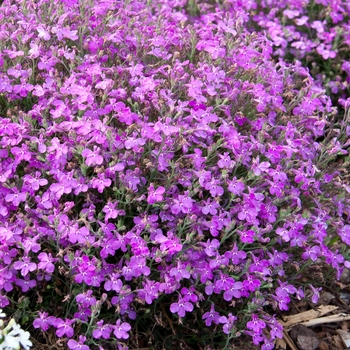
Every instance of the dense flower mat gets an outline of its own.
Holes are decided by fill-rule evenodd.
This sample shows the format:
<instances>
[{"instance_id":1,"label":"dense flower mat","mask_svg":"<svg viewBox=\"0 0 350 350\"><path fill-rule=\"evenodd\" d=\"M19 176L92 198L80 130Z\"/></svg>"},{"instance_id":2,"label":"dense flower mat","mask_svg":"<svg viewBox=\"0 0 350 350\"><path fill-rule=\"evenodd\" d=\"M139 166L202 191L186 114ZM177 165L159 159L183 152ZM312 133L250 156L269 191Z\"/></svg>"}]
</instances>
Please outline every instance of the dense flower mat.
<instances>
[{"instance_id":1,"label":"dense flower mat","mask_svg":"<svg viewBox=\"0 0 350 350\"><path fill-rule=\"evenodd\" d=\"M276 316L287 309L292 300L307 298L316 303L325 279L339 278L344 267L350 267L349 187L335 166L346 158L350 134L347 89L350 64L344 53L349 42L349 7L345 1L285 2L258 2L132 1L63 0L3 1L0 10L0 307L32 334L33 341L74 349L129 349L145 345L168 349L194 346L227 349L235 342L251 341L265 350L273 349L276 338L281 338L283 329ZM337 70L325 70L323 76L309 75L307 57L322 56L325 65L337 59ZM322 266L324 273L316 278L307 273L312 266ZM326 18L322 21L315 19L314 6ZM22 333L22 347L29 349L28 337ZM0 337L0 349L5 349L6 335Z\"/></svg>"}]
</instances>

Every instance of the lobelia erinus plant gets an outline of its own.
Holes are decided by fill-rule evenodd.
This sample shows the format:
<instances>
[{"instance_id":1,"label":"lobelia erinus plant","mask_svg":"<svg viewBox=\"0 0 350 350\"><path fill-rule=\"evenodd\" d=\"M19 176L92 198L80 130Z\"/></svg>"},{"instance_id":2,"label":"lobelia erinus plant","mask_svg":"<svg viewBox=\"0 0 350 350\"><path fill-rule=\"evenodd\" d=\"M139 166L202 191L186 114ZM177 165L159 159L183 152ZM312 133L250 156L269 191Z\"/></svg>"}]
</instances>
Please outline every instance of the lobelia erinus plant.
<instances>
[{"instance_id":1,"label":"lobelia erinus plant","mask_svg":"<svg viewBox=\"0 0 350 350\"><path fill-rule=\"evenodd\" d=\"M272 349L276 338L282 337L282 328L275 314L286 309L293 298L302 299L308 291L313 302L317 302L321 281L306 280L303 272L316 267L331 268L337 278L348 265L350 225L348 221L349 203L348 189L329 165L330 158L346 154L346 127L326 143L332 110L330 100L302 66L272 61L272 44L264 35L244 30L242 13L214 5L199 5L196 18L186 7L186 2L149 2L92 1L82 4L66 0L57 5L57 1L5 1L0 9L2 58L0 76L1 112L0 245L0 306L31 327L32 335L39 339L51 332L68 349L91 349L139 347L148 344L158 348L178 347L178 342L228 348L233 341L245 341L249 337L263 349Z\"/></svg>"}]
</instances>

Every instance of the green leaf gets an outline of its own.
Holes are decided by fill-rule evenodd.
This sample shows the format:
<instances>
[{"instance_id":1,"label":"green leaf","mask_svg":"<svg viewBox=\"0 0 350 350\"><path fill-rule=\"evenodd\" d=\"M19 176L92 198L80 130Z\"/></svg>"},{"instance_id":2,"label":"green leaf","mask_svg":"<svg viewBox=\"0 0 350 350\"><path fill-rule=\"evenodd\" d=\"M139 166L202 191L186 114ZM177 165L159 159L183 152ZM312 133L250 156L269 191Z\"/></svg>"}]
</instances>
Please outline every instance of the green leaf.
<instances>
[{"instance_id":1,"label":"green leaf","mask_svg":"<svg viewBox=\"0 0 350 350\"><path fill-rule=\"evenodd\" d=\"M332 238L329 243L329 246L331 246L335 244L335 243L339 241L340 237L339 236L335 236L337 237Z\"/></svg>"},{"instance_id":2,"label":"green leaf","mask_svg":"<svg viewBox=\"0 0 350 350\"><path fill-rule=\"evenodd\" d=\"M23 315L22 318L21 322L22 324L26 324L29 320L29 316L25 315Z\"/></svg>"}]
</instances>

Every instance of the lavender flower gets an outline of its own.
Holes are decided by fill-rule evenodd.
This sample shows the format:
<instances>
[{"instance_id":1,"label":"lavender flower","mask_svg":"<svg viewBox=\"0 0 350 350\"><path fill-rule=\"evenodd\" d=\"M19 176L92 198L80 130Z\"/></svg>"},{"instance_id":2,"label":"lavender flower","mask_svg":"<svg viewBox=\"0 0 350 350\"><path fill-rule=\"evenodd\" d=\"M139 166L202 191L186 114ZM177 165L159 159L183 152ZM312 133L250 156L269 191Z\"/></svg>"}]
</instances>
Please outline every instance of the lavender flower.
<instances>
[{"instance_id":1,"label":"lavender flower","mask_svg":"<svg viewBox=\"0 0 350 350\"><path fill-rule=\"evenodd\" d=\"M122 324L119 318L116 323L116 325L112 326L114 335L119 339L128 339L129 337L128 331L129 332L131 328L131 326L126 322L122 322Z\"/></svg>"}]
</instances>

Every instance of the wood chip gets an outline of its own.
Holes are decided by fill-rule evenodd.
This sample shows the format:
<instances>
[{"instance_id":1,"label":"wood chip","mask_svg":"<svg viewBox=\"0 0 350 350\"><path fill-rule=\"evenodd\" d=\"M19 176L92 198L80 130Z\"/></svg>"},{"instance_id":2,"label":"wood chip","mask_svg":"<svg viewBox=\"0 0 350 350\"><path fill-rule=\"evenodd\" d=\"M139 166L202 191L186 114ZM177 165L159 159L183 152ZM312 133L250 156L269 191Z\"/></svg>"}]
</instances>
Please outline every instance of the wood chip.
<instances>
[{"instance_id":1,"label":"wood chip","mask_svg":"<svg viewBox=\"0 0 350 350\"><path fill-rule=\"evenodd\" d=\"M350 333L347 332L342 330L337 330L337 332L340 336L346 348L350 348Z\"/></svg>"},{"instance_id":2,"label":"wood chip","mask_svg":"<svg viewBox=\"0 0 350 350\"><path fill-rule=\"evenodd\" d=\"M277 338L275 342L275 349L283 350L287 349L287 344L284 338L280 339L281 338Z\"/></svg>"},{"instance_id":3,"label":"wood chip","mask_svg":"<svg viewBox=\"0 0 350 350\"><path fill-rule=\"evenodd\" d=\"M302 325L309 327L322 324L329 323L339 322L347 320L350 320L350 315L346 314L335 314L337 315L332 315L330 316L313 319L305 322L301 322Z\"/></svg>"},{"instance_id":4,"label":"wood chip","mask_svg":"<svg viewBox=\"0 0 350 350\"><path fill-rule=\"evenodd\" d=\"M296 315L292 315L284 317L284 321L280 320L281 324L287 329L291 328L293 325L297 324L317 318L324 315L337 309L339 307L330 305L324 306L320 305L316 310L311 310L300 313Z\"/></svg>"},{"instance_id":5,"label":"wood chip","mask_svg":"<svg viewBox=\"0 0 350 350\"><path fill-rule=\"evenodd\" d=\"M332 349L342 350L345 349L344 345L341 338L339 334L332 336L332 345L333 345Z\"/></svg>"}]
</instances>

